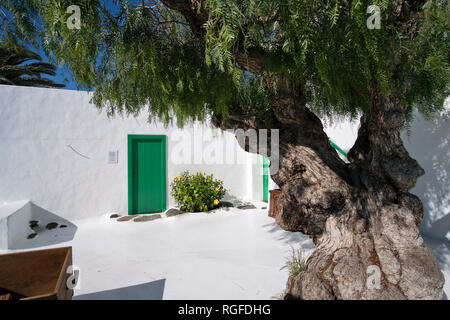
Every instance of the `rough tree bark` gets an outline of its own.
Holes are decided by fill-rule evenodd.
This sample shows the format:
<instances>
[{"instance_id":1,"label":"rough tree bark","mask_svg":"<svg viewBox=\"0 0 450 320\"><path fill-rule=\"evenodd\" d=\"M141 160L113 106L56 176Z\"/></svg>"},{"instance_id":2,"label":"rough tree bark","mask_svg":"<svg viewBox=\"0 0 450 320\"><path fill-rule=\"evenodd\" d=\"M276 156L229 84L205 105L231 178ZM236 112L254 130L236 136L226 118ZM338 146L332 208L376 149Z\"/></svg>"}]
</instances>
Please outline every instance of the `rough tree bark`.
<instances>
[{"instance_id":1,"label":"rough tree bark","mask_svg":"<svg viewBox=\"0 0 450 320\"><path fill-rule=\"evenodd\" d=\"M325 299L441 299L444 280L438 264L430 249L424 244L417 228L422 220L423 208L419 199L408 192L424 172L415 160L411 159L400 138L400 132L405 120L405 108L395 98L375 98L369 116L363 117L357 141L349 154L351 164L346 166L351 178L341 175L329 166L312 166L307 164L299 175L296 168L294 155L281 158L283 170L272 178L283 189L279 205L277 221L284 229L301 231L312 236L317 249L308 260L305 270L290 278L284 298ZM380 287L370 286L368 270L369 266L377 266L381 272ZM297 151L297 157L305 158Z\"/></svg>"},{"instance_id":2,"label":"rough tree bark","mask_svg":"<svg viewBox=\"0 0 450 320\"><path fill-rule=\"evenodd\" d=\"M444 279L436 259L419 234L418 227L422 220L423 208L420 200L408 192L424 172L415 160L410 157L400 137L400 131L405 121L406 106L394 97L373 97L370 113L362 117L357 141L349 153L350 164L344 163L330 145L320 119L308 109L300 88L291 88L280 77L275 91L271 86L271 81L266 81L272 107L269 116L272 120L269 125L256 116L251 106L231 105L228 117L214 116L213 123L221 129L279 129L279 171L270 175L282 190L278 203L276 222L285 230L302 232L310 236L317 247L300 273L289 278L284 299L442 299ZM165 5L181 12L185 16L193 31L200 39L204 35L200 26L207 20L206 14L194 11L199 0L163 0ZM243 69L255 73L260 72L264 60L263 54L257 50L248 50L244 53L238 44L233 53L236 61ZM380 271L380 287L370 285L368 270L373 271L373 266ZM268 155L271 149L254 150L245 143L241 145L246 151Z\"/></svg>"},{"instance_id":3,"label":"rough tree bark","mask_svg":"<svg viewBox=\"0 0 450 320\"><path fill-rule=\"evenodd\" d=\"M298 91L280 87L271 97L276 127L280 128L280 170L271 177L282 190L278 203L276 222L285 230L303 232L311 237L317 247L302 272L290 277L284 295L285 299L442 299L444 279L436 259L419 234L418 227L422 221L423 209L420 199L408 192L424 172L415 160L410 157L400 137L400 131L405 121L406 106L402 106L395 98L374 98L370 113L362 118L357 140L349 155L350 164L345 164L330 146L320 120L307 108ZM262 128L264 124L259 124L242 109L233 109L241 114L224 119L216 119L216 125L223 128ZM380 270L380 287L371 282L375 271ZM246 145L241 145L246 151L255 152ZM258 150L258 153L266 154L267 150Z\"/></svg>"},{"instance_id":4,"label":"rough tree bark","mask_svg":"<svg viewBox=\"0 0 450 320\"><path fill-rule=\"evenodd\" d=\"M418 230L424 212L420 199L408 192L424 172L415 160L411 159L400 138L400 132L405 120L405 108L394 98L375 98L368 116L363 117L357 140L349 155L350 164L347 168L350 178L343 176L328 166L316 167L306 164L301 174L297 173L294 156L283 156L281 160L283 170L272 178L283 189L278 211L277 221L284 229L301 231L313 237L316 249L308 261L304 270L297 275L290 277L284 298L325 299L441 299L444 279L434 255L424 243ZM381 273L380 288L369 286L368 266L377 266ZM298 151L297 157L305 159Z\"/></svg>"}]
</instances>

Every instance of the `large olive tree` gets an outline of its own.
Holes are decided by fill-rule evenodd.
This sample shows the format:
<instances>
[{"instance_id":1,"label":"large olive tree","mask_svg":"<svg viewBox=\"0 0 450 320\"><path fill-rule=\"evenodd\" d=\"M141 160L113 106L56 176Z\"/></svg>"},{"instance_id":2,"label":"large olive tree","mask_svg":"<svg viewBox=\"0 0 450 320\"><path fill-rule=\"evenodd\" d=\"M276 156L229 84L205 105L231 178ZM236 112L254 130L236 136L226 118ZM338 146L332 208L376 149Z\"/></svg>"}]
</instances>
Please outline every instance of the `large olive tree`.
<instances>
[{"instance_id":1,"label":"large olive tree","mask_svg":"<svg viewBox=\"0 0 450 320\"><path fill-rule=\"evenodd\" d=\"M168 122L175 116L180 125L192 119L202 120L210 114L215 125L223 129L279 129L279 158L270 160L279 162L279 170L270 174L281 190L276 220L283 229L308 234L317 246L303 271L289 279L285 297L307 299L438 299L442 297L443 277L435 258L420 236L418 229L423 213L421 201L409 192L424 171L409 155L400 137L400 132L416 109L429 117L442 107L449 90L449 44L450 10L448 0L182 0L136 1L29 0L15 1L1 0L1 5L12 22L4 34L28 41L41 41L46 52L72 71L75 79L82 87L95 88L94 102L111 114L122 112L134 114L147 107L151 118L158 118ZM350 163L343 162L329 144L320 118L336 116L361 117L358 137L348 156ZM380 286L368 285L368 272L380 270ZM271 156L270 148L253 148L242 142L245 150ZM76 10L67 8L78 4L81 15L80 28L75 27Z\"/></svg>"}]
</instances>

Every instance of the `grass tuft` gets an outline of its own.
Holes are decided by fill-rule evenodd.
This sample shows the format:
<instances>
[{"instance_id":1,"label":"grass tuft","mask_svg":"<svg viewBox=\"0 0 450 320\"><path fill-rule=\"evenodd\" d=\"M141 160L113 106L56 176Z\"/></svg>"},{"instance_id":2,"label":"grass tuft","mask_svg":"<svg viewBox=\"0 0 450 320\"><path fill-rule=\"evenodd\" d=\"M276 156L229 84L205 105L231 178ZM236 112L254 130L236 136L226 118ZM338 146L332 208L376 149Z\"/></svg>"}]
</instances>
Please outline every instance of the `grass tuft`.
<instances>
[{"instance_id":1,"label":"grass tuft","mask_svg":"<svg viewBox=\"0 0 450 320\"><path fill-rule=\"evenodd\" d=\"M287 257L285 265L279 270L286 269L287 269L289 273L289 275L295 275L299 273L303 270L304 270L307 258L305 253L302 248L295 249L294 247L291 247L291 255L288 259Z\"/></svg>"}]
</instances>

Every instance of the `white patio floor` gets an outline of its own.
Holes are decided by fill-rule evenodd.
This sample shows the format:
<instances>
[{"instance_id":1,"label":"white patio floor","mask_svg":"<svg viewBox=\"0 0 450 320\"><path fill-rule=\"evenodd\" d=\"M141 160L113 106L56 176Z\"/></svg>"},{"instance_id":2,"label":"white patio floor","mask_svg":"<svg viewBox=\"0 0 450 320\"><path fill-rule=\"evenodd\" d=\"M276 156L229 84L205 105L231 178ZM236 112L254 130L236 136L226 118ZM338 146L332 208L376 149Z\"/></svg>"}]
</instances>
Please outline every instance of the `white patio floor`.
<instances>
[{"instance_id":1,"label":"white patio floor","mask_svg":"<svg viewBox=\"0 0 450 320\"><path fill-rule=\"evenodd\" d=\"M73 264L80 269L79 287L75 289L74 299L271 299L283 292L288 276L287 269L280 270L291 253L291 248L303 248L308 256L315 249L312 241L303 234L283 231L272 218L268 217L265 203L255 203L258 209L242 210L235 208L225 208L216 210L211 213L187 213L177 216L145 222L118 222L106 215L72 222L76 225L77 229L73 240L48 246L39 246L39 235L29 242L32 250L56 247L73 246ZM447 281L444 287L447 299L450 291L450 263L449 244L424 237L428 245L432 248L438 259ZM47 232L54 232L58 237L58 228ZM47 244L49 234L42 238ZM9 250L9 252L24 250Z\"/></svg>"},{"instance_id":2,"label":"white patio floor","mask_svg":"<svg viewBox=\"0 0 450 320\"><path fill-rule=\"evenodd\" d=\"M288 276L287 269L280 270L291 251L291 246L297 248L302 247L310 254L314 246L307 236L300 233L292 233L281 230L267 214L267 209L240 210L235 208L217 210L212 213L188 213L173 217L146 222L118 222L106 216L72 222L78 227L73 240L44 248L68 246L73 246L73 262L80 270L80 288L75 289L74 299L129 298L168 299L269 299L283 292ZM264 204L255 204L260 209ZM103 292L113 289L121 289L108 292ZM39 241L37 237L31 241Z\"/></svg>"}]
</instances>

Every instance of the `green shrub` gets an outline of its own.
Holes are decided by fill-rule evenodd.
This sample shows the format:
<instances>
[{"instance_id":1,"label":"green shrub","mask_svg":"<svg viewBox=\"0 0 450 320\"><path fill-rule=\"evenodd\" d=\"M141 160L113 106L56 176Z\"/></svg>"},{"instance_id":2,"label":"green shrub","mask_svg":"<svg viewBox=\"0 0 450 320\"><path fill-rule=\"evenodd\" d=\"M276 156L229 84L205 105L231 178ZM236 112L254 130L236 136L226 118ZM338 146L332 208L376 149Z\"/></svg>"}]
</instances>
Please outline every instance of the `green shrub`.
<instances>
[{"instance_id":1,"label":"green shrub","mask_svg":"<svg viewBox=\"0 0 450 320\"><path fill-rule=\"evenodd\" d=\"M208 175L201 172L201 171L195 174L190 174L187 170L180 175L181 176L174 177L171 186L171 194L181 210L192 212L198 212L202 211L205 212L218 206L220 201L224 196L226 192L223 186L223 181L214 179L213 174Z\"/></svg>"}]
</instances>

